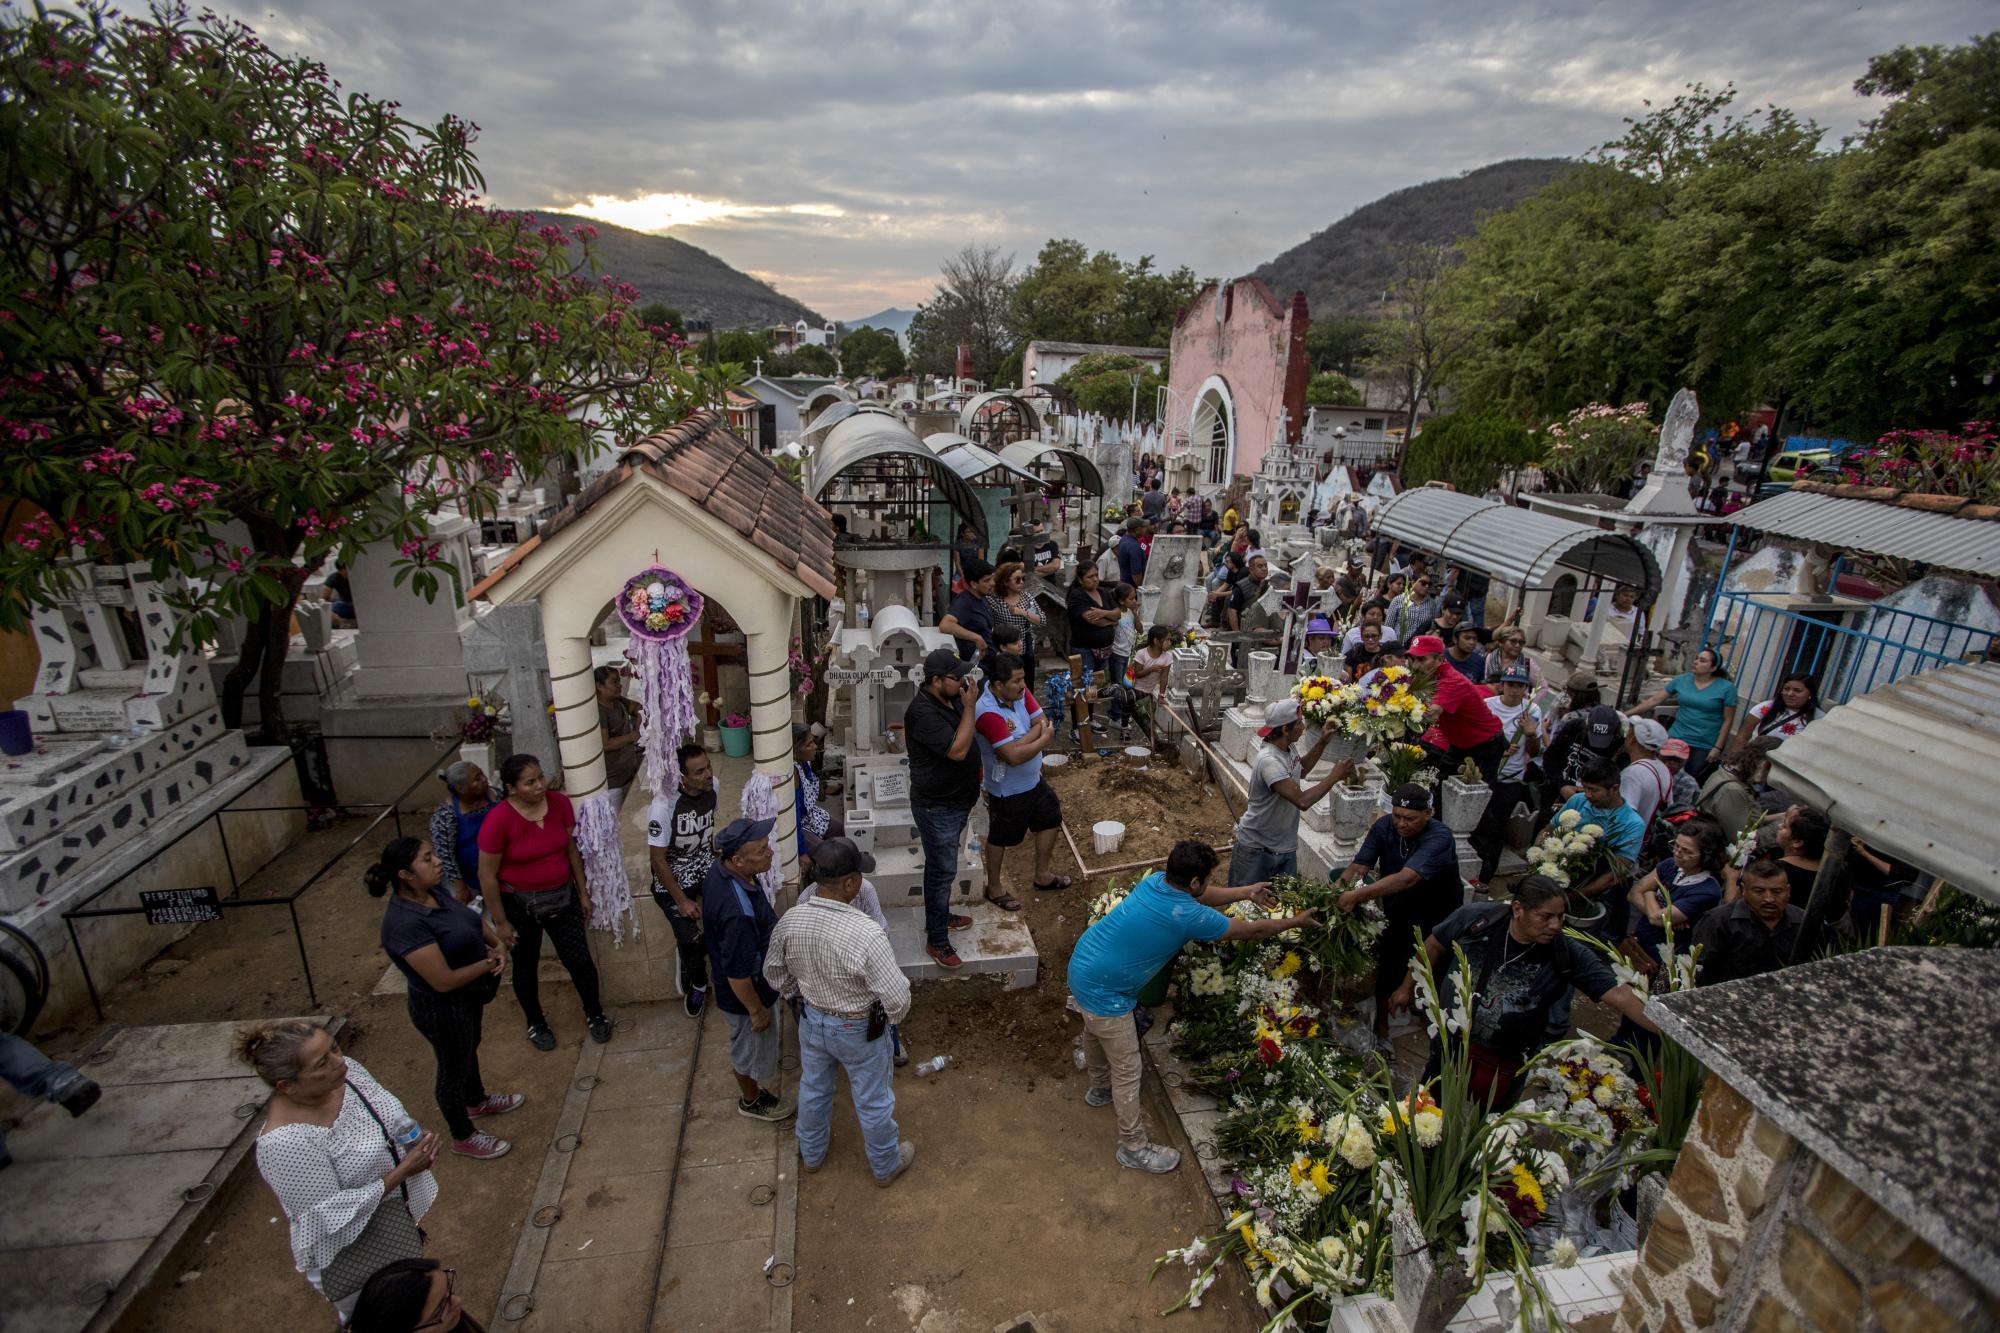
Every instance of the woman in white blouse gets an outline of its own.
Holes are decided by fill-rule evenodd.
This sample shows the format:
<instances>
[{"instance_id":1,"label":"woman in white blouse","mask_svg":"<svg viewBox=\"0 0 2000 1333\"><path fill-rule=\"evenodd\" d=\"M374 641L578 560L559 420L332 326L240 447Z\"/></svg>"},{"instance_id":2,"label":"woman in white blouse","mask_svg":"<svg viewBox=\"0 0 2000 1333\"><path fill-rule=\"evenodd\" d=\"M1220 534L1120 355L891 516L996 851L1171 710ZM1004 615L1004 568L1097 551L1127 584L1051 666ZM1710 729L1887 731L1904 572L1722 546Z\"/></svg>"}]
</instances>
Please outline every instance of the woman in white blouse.
<instances>
[{"instance_id":1,"label":"woman in white blouse","mask_svg":"<svg viewBox=\"0 0 2000 1333\"><path fill-rule=\"evenodd\" d=\"M344 1325L367 1277L382 1265L421 1252L419 1225L437 1197L437 1185L430 1169L442 1141L437 1133L423 1133L392 1149L391 1141L407 1138L415 1124L398 1099L378 1084L360 1064L346 1060L327 1030L303 1019L263 1024L242 1034L237 1052L274 1090L256 1146L258 1168L288 1217L294 1262L310 1284L336 1306ZM407 1219L390 1214L376 1218L380 1208L405 1208Z\"/></svg>"}]
</instances>

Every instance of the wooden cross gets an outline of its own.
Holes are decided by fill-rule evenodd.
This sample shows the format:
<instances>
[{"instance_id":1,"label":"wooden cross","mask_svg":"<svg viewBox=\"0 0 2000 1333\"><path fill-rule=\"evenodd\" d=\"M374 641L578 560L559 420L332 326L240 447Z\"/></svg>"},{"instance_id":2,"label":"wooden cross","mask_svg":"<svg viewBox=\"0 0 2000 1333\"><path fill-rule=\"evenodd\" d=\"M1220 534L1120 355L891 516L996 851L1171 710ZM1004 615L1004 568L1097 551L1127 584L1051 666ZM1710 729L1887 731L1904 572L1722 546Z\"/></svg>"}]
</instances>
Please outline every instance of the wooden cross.
<instances>
[{"instance_id":1,"label":"wooden cross","mask_svg":"<svg viewBox=\"0 0 2000 1333\"><path fill-rule=\"evenodd\" d=\"M720 708L719 691L719 664L724 661L747 661L744 643L721 643L715 639L708 617L704 615L699 624L697 634L688 646L689 655L700 660L702 680L701 690L710 696L711 703L703 720L704 724L713 723L713 714Z\"/></svg>"}]
</instances>

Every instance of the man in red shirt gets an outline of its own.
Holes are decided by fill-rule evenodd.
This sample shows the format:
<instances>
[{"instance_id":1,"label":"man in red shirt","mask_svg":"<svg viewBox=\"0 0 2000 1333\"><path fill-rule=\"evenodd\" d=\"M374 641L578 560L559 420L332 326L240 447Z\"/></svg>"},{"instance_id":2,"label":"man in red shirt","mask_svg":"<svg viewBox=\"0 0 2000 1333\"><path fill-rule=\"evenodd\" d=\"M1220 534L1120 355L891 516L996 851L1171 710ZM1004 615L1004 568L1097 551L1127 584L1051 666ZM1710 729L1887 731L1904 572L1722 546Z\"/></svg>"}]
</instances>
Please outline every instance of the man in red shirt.
<instances>
[{"instance_id":1,"label":"man in red shirt","mask_svg":"<svg viewBox=\"0 0 2000 1333\"><path fill-rule=\"evenodd\" d=\"M1455 771L1468 756L1476 762L1486 783L1495 783L1506 749L1500 722L1486 705L1484 693L1457 671L1445 668L1444 641L1435 634L1422 634L1413 639L1406 651L1416 686L1431 688L1431 728L1424 737L1425 744L1441 753L1447 775Z\"/></svg>"}]
</instances>

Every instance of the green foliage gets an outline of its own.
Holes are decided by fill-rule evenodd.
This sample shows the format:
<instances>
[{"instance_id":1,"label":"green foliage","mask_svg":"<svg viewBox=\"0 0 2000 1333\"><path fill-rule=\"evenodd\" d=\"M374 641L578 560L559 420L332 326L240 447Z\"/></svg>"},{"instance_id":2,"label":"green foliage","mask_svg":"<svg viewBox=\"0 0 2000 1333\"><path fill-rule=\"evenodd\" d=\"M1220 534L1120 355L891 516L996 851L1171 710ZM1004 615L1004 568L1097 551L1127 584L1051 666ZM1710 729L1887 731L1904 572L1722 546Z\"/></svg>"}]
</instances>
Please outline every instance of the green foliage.
<instances>
[{"instance_id":1,"label":"green foliage","mask_svg":"<svg viewBox=\"0 0 2000 1333\"><path fill-rule=\"evenodd\" d=\"M736 363L749 368L759 357L768 363L774 358L767 334L760 331L730 330L714 334L709 344L715 359L722 362Z\"/></svg>"},{"instance_id":2,"label":"green foliage","mask_svg":"<svg viewBox=\"0 0 2000 1333\"><path fill-rule=\"evenodd\" d=\"M1459 412L1432 418L1408 444L1404 455L1403 478L1405 485L1414 486L1433 481L1445 481L1464 494L1481 495L1494 486L1502 472L1536 461L1539 451L1533 435L1518 423L1497 415Z\"/></svg>"},{"instance_id":3,"label":"green foliage","mask_svg":"<svg viewBox=\"0 0 2000 1333\"><path fill-rule=\"evenodd\" d=\"M425 127L401 119L392 103L340 92L317 63L275 55L237 22L164 11L153 20L43 11L0 26L0 140L9 146L0 204L8 223L0 256L0 391L10 446L0 452L0 493L44 511L0 551L0 626L16 629L67 586L69 552L150 563L158 577L174 576L185 633L205 637L225 615L254 622L223 702L233 723L250 680L260 679L265 730L283 736L278 687L297 590L330 555L381 542L400 548L396 580L432 597L452 572L426 522L446 507L491 508L499 479L595 449L599 438L637 438L687 414L705 391L677 350L630 316L634 293L593 276L592 232L484 211L470 125L451 117Z\"/></svg>"},{"instance_id":4,"label":"green foliage","mask_svg":"<svg viewBox=\"0 0 2000 1333\"><path fill-rule=\"evenodd\" d=\"M1092 354L1081 359L1056 382L1058 386L1072 394L1081 410L1123 420L1131 415L1134 403L1135 375L1138 421L1153 421L1158 389L1164 381L1153 367L1135 357L1116 354Z\"/></svg>"},{"instance_id":5,"label":"green foliage","mask_svg":"<svg viewBox=\"0 0 2000 1333\"><path fill-rule=\"evenodd\" d=\"M1307 385L1306 400L1308 404L1332 404L1349 405L1361 403L1361 397L1355 385L1344 375L1332 372L1322 372L1312 376Z\"/></svg>"},{"instance_id":6,"label":"green foliage","mask_svg":"<svg viewBox=\"0 0 2000 1333\"><path fill-rule=\"evenodd\" d=\"M1553 490L1576 493L1613 493L1636 474L1640 463L1655 451L1658 433L1645 402L1633 402L1618 408L1592 402L1544 428L1540 447L1543 456L1541 466Z\"/></svg>"},{"instance_id":7,"label":"green foliage","mask_svg":"<svg viewBox=\"0 0 2000 1333\"><path fill-rule=\"evenodd\" d=\"M765 374L782 376L805 375L833 376L839 368L835 354L824 347L811 344L801 344L790 351L767 360Z\"/></svg>"},{"instance_id":8,"label":"green foliage","mask_svg":"<svg viewBox=\"0 0 2000 1333\"><path fill-rule=\"evenodd\" d=\"M1355 374L1373 353L1379 317L1351 315L1332 315L1325 318L1315 317L1308 330L1306 342L1308 356L1313 369L1320 372L1332 371L1345 375Z\"/></svg>"},{"instance_id":9,"label":"green foliage","mask_svg":"<svg viewBox=\"0 0 2000 1333\"><path fill-rule=\"evenodd\" d=\"M660 328L675 334L685 333L683 321L679 311L659 301L652 301L638 307L634 313L639 320L650 327Z\"/></svg>"},{"instance_id":10,"label":"green foliage","mask_svg":"<svg viewBox=\"0 0 2000 1333\"><path fill-rule=\"evenodd\" d=\"M1129 346L1165 347L1170 339L1174 316L1193 296L1200 284L1193 271L1184 266L1169 274L1155 270L1151 255L1127 264L1106 250L1091 254L1080 241L1051 238L1015 287L1009 324L1016 341L1036 339Z\"/></svg>"},{"instance_id":11,"label":"green foliage","mask_svg":"<svg viewBox=\"0 0 2000 1333\"><path fill-rule=\"evenodd\" d=\"M946 376L953 374L959 345L968 348L975 377L989 384L999 383L998 371L1014 341L1009 322L1016 278L1011 254L1003 256L997 247L968 244L940 264L940 283L932 299L920 305L909 327L911 366L925 373Z\"/></svg>"},{"instance_id":12,"label":"green foliage","mask_svg":"<svg viewBox=\"0 0 2000 1333\"><path fill-rule=\"evenodd\" d=\"M871 376L877 378L887 378L902 374L907 364L897 336L864 325L845 334L840 343L839 356L842 367L850 377Z\"/></svg>"}]
</instances>

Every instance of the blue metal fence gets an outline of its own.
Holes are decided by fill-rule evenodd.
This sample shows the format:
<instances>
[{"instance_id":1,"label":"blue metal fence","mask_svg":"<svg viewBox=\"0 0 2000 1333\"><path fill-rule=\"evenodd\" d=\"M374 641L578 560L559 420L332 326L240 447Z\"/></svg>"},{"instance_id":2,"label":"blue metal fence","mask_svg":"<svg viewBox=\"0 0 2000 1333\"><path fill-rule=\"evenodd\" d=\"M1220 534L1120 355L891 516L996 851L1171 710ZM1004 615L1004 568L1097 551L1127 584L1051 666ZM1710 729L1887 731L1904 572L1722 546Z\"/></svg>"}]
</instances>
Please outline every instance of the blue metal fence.
<instances>
[{"instance_id":1,"label":"blue metal fence","mask_svg":"<svg viewBox=\"0 0 2000 1333\"><path fill-rule=\"evenodd\" d=\"M1828 707L1921 672L1966 661L1982 652L1990 634L1988 630L1906 610L1857 604L1844 599L1806 608L1773 605L1774 595L1728 590L1715 596L1701 645L1719 649L1733 677L1750 689L1768 693L1782 675L1798 670L1818 681L1821 705Z\"/></svg>"}]
</instances>

